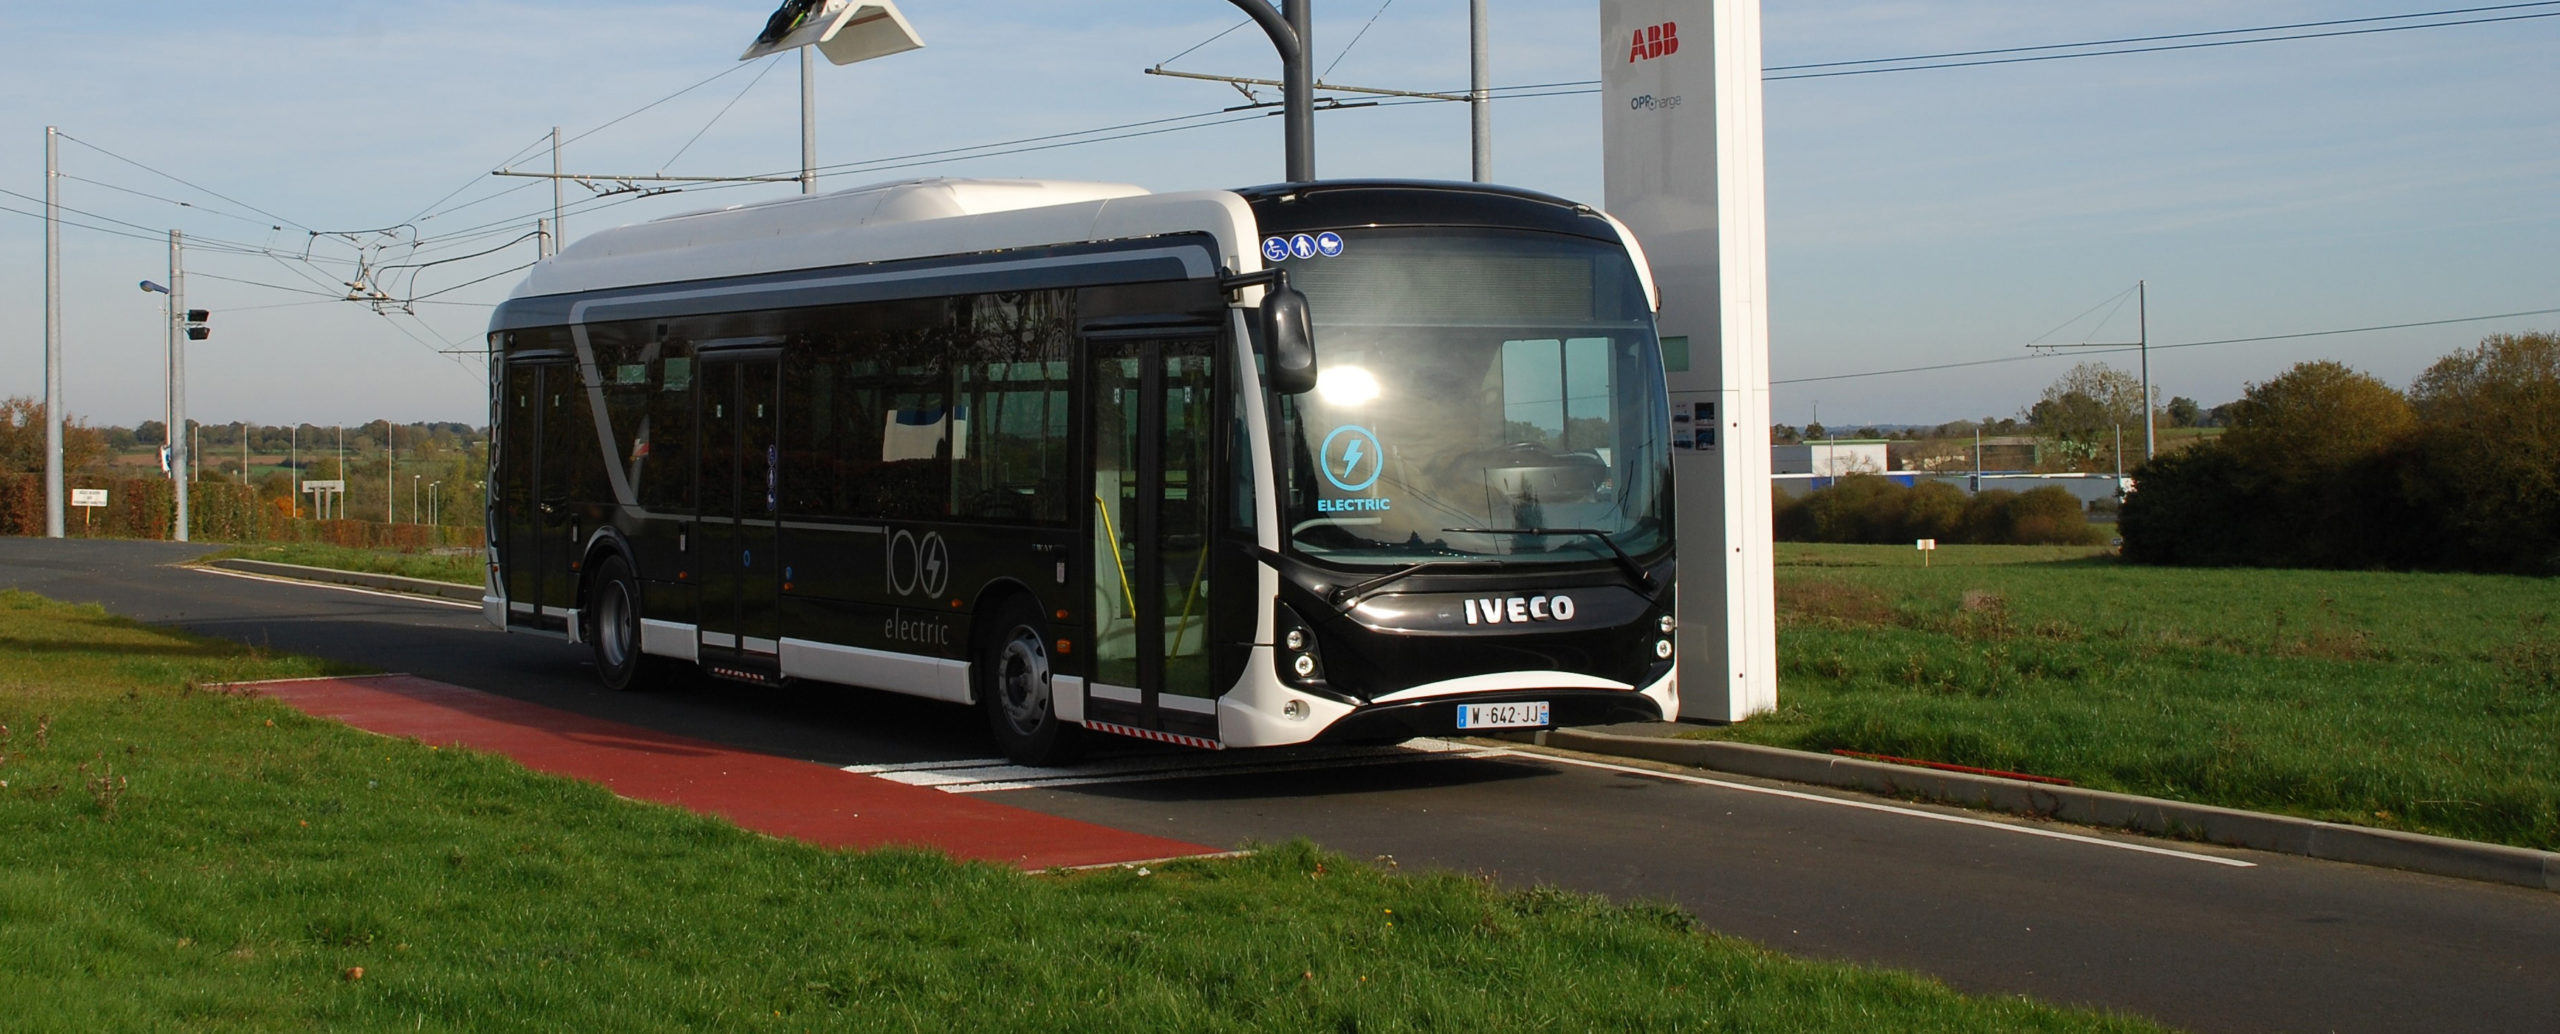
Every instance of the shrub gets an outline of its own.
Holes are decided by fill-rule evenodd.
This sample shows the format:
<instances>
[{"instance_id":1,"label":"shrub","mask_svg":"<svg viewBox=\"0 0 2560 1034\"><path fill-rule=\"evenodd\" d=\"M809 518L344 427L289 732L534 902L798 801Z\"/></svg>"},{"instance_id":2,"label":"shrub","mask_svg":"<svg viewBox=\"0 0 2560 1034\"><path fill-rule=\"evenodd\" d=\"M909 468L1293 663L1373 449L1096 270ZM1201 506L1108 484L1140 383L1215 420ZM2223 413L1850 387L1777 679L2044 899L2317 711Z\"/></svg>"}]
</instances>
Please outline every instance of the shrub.
<instances>
[{"instance_id":1,"label":"shrub","mask_svg":"<svg viewBox=\"0 0 2560 1034\"><path fill-rule=\"evenodd\" d=\"M2088 524L2082 506L2066 490L2050 486L2022 494L1995 490L1969 496L1951 484L1933 481L1909 488L1873 475L1852 475L1798 499L1779 499L1773 512L1773 526L1778 540L1878 544L1901 543L1923 538L1978 544L2095 544L2102 535Z\"/></svg>"}]
</instances>

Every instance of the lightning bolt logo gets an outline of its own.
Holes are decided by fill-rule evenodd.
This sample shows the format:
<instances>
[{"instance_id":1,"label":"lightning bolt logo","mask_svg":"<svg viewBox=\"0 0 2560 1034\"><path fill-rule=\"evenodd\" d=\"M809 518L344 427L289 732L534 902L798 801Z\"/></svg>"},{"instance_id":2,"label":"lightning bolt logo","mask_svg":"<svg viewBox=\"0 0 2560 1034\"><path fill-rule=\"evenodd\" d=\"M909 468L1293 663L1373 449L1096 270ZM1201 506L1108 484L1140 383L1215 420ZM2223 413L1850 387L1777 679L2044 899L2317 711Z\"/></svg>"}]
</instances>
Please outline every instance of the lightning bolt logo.
<instances>
[{"instance_id":1,"label":"lightning bolt logo","mask_svg":"<svg viewBox=\"0 0 2560 1034\"><path fill-rule=\"evenodd\" d=\"M948 578L946 568L948 556L947 544L938 533L929 533L922 542L919 552L921 577L919 587L926 596L940 596L947 584Z\"/></svg>"},{"instance_id":2,"label":"lightning bolt logo","mask_svg":"<svg viewBox=\"0 0 2560 1034\"><path fill-rule=\"evenodd\" d=\"M1354 480L1364 460L1378 459L1380 446L1375 433L1366 428L1353 425L1343 425L1333 430L1323 441L1319 455L1333 456L1337 447L1341 448L1339 468L1327 463L1323 469L1324 477L1343 492L1362 492L1376 482L1383 469L1383 462L1367 464L1372 468L1365 478Z\"/></svg>"}]
</instances>

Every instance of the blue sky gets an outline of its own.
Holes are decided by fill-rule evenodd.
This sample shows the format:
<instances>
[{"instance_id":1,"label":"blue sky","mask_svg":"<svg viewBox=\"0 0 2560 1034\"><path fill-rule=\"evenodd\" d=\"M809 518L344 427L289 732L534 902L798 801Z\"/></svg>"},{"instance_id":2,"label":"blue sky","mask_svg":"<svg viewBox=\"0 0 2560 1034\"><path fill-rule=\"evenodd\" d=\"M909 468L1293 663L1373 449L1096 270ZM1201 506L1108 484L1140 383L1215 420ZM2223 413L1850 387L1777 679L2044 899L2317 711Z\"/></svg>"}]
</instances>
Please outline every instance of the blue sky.
<instances>
[{"instance_id":1,"label":"blue sky","mask_svg":"<svg viewBox=\"0 0 2560 1034\"><path fill-rule=\"evenodd\" d=\"M2147 278L2152 342L2164 345L2560 308L2560 17L2419 31L2002 66L1773 82L1766 89L1775 417L1785 423L1917 423L2016 413L2075 360L2065 357L1879 377L1806 379L2021 356L2032 341L2130 340L2133 310L2103 304ZM7 4L0 17L0 189L41 198L44 125L63 128L64 204L135 237L66 230L66 391L71 412L108 424L160 415L161 303L133 282L165 275L168 227L215 243L190 253L189 304L215 310L216 337L190 351L191 414L206 421L485 420L485 377L466 350L513 276L460 286L531 259L531 243L417 272L415 317L324 299L360 252L396 264L414 235L440 260L506 244L549 208L548 185L486 175L506 160L547 169L536 141L563 126L570 171L718 175L789 171L798 161L795 69L754 65L599 131L604 124L730 68L771 7L766 3L375 3L199 3ZM914 0L903 5L929 47L854 68L819 66L820 163L848 162L1213 111L1243 100L1227 87L1140 74L1242 19L1221 0L1065 4ZM2058 4L2010 0L1768 0L1765 61L1778 65L2071 42L2423 11L2462 5L2360 0ZM1268 182L1281 167L1276 118L1108 142L828 177L829 189L922 174L1106 179L1171 190ZM2433 359L2491 332L2560 327L2559 314L2406 330L2154 351L2158 389L2216 404L2304 359L2338 359L2402 385ZM1317 0L1317 50L1333 81L1412 89L1462 89L1466 81L1464 0ZM1464 107L1429 104L1348 110L1318 119L1320 173L1463 179L1469 154ZM1594 202L1602 201L1596 94L1506 100L1495 108L1497 180ZM1493 0L1496 85L1594 80L1600 63L1596 4ZM0 395L41 394L42 223L0 211ZM786 185L596 200L572 186L569 237L609 225L791 192ZM1274 76L1268 44L1247 28L1181 57L1176 69Z\"/></svg>"}]
</instances>

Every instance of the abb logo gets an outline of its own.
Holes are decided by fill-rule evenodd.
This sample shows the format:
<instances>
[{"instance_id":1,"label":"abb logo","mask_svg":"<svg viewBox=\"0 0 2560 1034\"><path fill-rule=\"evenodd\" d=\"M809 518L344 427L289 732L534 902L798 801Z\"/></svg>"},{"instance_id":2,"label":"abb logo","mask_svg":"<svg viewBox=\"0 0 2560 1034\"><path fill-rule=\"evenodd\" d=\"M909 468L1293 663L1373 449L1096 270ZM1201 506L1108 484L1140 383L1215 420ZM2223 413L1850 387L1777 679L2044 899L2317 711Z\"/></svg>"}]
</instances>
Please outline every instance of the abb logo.
<instances>
[{"instance_id":1,"label":"abb logo","mask_svg":"<svg viewBox=\"0 0 2560 1034\"><path fill-rule=\"evenodd\" d=\"M1629 59L1631 63L1670 56L1678 51L1677 22L1666 22L1661 24L1646 27L1634 33Z\"/></svg>"}]
</instances>

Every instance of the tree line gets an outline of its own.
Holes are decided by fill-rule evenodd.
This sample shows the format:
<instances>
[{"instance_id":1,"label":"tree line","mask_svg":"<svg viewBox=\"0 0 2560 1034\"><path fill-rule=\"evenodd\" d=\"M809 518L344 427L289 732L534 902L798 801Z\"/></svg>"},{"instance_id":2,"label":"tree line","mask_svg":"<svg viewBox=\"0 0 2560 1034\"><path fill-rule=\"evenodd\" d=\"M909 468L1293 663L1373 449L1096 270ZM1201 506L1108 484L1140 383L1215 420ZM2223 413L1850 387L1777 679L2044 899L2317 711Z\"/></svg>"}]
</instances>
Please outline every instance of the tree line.
<instances>
[{"instance_id":1,"label":"tree line","mask_svg":"<svg viewBox=\"0 0 2560 1034\"><path fill-rule=\"evenodd\" d=\"M2228 410L2229 428L2215 440L2161 456L2133 471L2137 486L2123 507L2120 528L2127 560L2165 564L2469 570L2560 575L2560 333L2497 334L2433 363L2405 392L2335 361L2305 362L2247 390Z\"/></svg>"},{"instance_id":2,"label":"tree line","mask_svg":"<svg viewBox=\"0 0 2560 1034\"><path fill-rule=\"evenodd\" d=\"M211 499L206 489L225 484L241 488L246 507L286 518L311 516L311 496L297 495L296 482L345 480L344 517L399 525L432 522L461 528L479 525L487 470L487 430L458 422L420 422L390 425L388 443L384 421L349 426L313 425L214 424L190 421L194 484L190 509L205 511ZM111 497L119 508L129 494L144 508L172 506L161 492L144 501L141 481L165 478L159 453L166 440L166 424L149 420L133 427L98 427L72 416L63 423L63 453L65 474L106 485L105 479L135 486ZM11 479L9 499L27 494L19 481L46 470L45 407L40 399L15 397L0 400L0 478ZM42 527L40 484L33 503L20 502ZM128 530L167 526L136 517Z\"/></svg>"}]
</instances>

